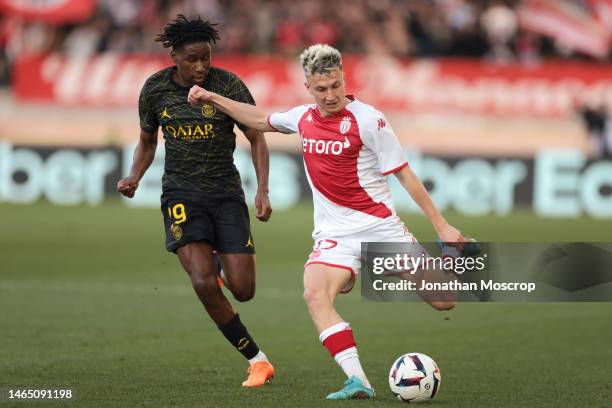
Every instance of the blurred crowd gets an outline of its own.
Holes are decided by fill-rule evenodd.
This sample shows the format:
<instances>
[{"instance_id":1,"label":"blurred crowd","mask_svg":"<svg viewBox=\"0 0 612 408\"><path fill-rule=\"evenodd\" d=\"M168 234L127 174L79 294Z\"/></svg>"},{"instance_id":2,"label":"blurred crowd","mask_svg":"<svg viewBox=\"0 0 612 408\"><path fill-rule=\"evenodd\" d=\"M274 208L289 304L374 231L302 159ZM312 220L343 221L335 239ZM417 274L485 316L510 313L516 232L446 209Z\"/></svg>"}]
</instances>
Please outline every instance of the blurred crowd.
<instances>
[{"instance_id":1,"label":"blurred crowd","mask_svg":"<svg viewBox=\"0 0 612 408\"><path fill-rule=\"evenodd\" d=\"M0 47L1 53L0 72L6 72L11 60L17 55L27 53L60 52L77 56L87 56L102 52L137 53L160 53L166 51L153 39L166 23L180 13L190 16L198 15L213 22L218 22L222 38L215 48L216 53L297 54L309 43L329 43L348 53L384 53L401 57L463 56L493 59L497 61L513 61L532 62L547 56L570 56L568 51L556 46L553 41L520 29L516 13L517 0L274 0L98 0L94 15L83 24L54 26L33 22L26 22L0 15Z\"/></svg>"}]
</instances>

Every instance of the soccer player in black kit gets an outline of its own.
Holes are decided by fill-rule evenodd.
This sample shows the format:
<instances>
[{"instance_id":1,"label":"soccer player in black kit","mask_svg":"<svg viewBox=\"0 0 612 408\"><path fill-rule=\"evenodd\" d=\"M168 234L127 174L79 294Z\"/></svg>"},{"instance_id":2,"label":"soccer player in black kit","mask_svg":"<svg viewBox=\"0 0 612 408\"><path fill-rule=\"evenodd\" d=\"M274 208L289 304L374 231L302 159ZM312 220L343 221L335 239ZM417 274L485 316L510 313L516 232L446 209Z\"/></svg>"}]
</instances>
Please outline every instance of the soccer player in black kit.
<instances>
[{"instance_id":1,"label":"soccer player in black kit","mask_svg":"<svg viewBox=\"0 0 612 408\"><path fill-rule=\"evenodd\" d=\"M234 74L211 65L211 44L220 38L215 25L199 18L191 20L180 14L176 20L166 26L156 39L169 49L175 65L160 71L149 77L142 89L139 100L140 136L129 176L118 181L117 190L126 197L133 197L139 182L152 162L156 149L158 128L162 129L166 152L161 204L166 232L166 248L176 253L205 309L226 338L250 363L248 379L241 384L246 387L264 386L274 375L274 369L263 352L258 347L221 289L218 282L215 252L220 255L227 286L237 301L249 301L255 294L255 247L250 231L249 217L239 174L233 162L233 154L235 147L234 120L211 105L191 106L186 102L190 86L199 85L237 101L254 104L254 100L244 83ZM237 124L251 144L252 156L257 176L258 188L255 200L256 217L262 221L268 221L272 211L268 197L269 154L263 133Z\"/></svg>"}]
</instances>

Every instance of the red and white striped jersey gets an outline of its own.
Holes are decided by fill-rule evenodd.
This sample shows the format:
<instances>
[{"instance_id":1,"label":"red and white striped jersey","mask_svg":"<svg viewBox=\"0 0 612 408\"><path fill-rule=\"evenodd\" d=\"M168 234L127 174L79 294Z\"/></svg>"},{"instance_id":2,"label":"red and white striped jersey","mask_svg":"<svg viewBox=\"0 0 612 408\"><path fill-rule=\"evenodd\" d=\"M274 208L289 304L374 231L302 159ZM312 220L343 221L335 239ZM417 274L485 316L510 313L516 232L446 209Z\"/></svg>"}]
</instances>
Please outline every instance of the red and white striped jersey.
<instances>
[{"instance_id":1,"label":"red and white striped jersey","mask_svg":"<svg viewBox=\"0 0 612 408\"><path fill-rule=\"evenodd\" d=\"M402 223L396 215L389 188L385 176L401 169L407 165L402 148L392 128L382 113L371 106L349 97L351 101L341 112L329 117L322 117L315 105L302 105L285 112L273 113L268 118L269 124L281 133L298 133L302 140L304 168L313 193L314 211L314 224L313 238L348 235L369 229L379 223Z\"/></svg>"}]
</instances>

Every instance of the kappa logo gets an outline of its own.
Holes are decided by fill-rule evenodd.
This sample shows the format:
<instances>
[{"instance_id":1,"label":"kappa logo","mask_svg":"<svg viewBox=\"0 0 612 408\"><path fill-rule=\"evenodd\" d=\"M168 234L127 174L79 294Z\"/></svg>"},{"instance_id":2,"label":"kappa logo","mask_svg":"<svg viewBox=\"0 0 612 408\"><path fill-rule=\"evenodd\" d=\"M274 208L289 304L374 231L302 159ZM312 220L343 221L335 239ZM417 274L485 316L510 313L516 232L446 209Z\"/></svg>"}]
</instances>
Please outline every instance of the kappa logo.
<instances>
[{"instance_id":1,"label":"kappa logo","mask_svg":"<svg viewBox=\"0 0 612 408\"><path fill-rule=\"evenodd\" d=\"M379 117L377 124L378 122L378 130L380 130L385 127L386 127L386 121L384 119L380 118Z\"/></svg>"},{"instance_id":2,"label":"kappa logo","mask_svg":"<svg viewBox=\"0 0 612 408\"><path fill-rule=\"evenodd\" d=\"M313 122L313 119L311 114L309 112L309 114L306 119L307 122Z\"/></svg>"},{"instance_id":3,"label":"kappa logo","mask_svg":"<svg viewBox=\"0 0 612 408\"><path fill-rule=\"evenodd\" d=\"M339 127L340 133L344 135L345 134L350 130L351 126L351 119L349 116L345 116L341 121Z\"/></svg>"},{"instance_id":4,"label":"kappa logo","mask_svg":"<svg viewBox=\"0 0 612 408\"><path fill-rule=\"evenodd\" d=\"M329 154L336 155L340 155L346 148L350 147L350 143L346 136L345 136L343 141L309 139L309 138L302 137L303 149L303 153Z\"/></svg>"}]
</instances>

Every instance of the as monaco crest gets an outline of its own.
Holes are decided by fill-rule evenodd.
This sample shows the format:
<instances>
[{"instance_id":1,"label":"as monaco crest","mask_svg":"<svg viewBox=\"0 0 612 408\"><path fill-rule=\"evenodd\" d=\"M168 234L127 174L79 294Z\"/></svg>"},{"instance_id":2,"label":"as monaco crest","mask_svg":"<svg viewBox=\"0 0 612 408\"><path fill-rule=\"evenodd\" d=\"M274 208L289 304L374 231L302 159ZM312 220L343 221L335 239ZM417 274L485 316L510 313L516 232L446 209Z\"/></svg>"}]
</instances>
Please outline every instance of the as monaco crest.
<instances>
[{"instance_id":1,"label":"as monaco crest","mask_svg":"<svg viewBox=\"0 0 612 408\"><path fill-rule=\"evenodd\" d=\"M347 116L341 120L339 129L342 135L346 134L350 129L351 127L351 118Z\"/></svg>"}]
</instances>

